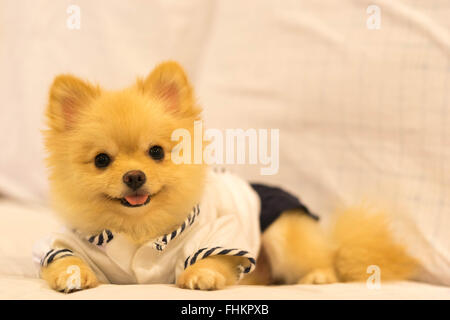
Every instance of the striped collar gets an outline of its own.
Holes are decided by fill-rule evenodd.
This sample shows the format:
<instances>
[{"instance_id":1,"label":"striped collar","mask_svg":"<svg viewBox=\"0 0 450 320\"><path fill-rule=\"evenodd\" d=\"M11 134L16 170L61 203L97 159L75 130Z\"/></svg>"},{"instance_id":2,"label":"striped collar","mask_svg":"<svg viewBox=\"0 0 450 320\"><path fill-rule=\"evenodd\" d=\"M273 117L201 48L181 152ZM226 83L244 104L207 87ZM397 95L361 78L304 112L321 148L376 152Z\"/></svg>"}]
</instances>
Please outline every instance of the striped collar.
<instances>
[{"instance_id":1,"label":"striped collar","mask_svg":"<svg viewBox=\"0 0 450 320\"><path fill-rule=\"evenodd\" d=\"M195 205L197 206L194 206L191 212L185 220L180 226L180 227L175 230L172 232L159 237L153 241L153 248L159 251L163 251L168 244L169 243L183 232L187 227L191 226L194 222L196 217L200 214L200 210L199 205Z\"/></svg>"},{"instance_id":2,"label":"striped collar","mask_svg":"<svg viewBox=\"0 0 450 320\"><path fill-rule=\"evenodd\" d=\"M102 247L103 247L112 240L113 240L114 236L110 230L106 229L101 232L101 233L93 235L88 235L90 236L85 237L87 241L97 246Z\"/></svg>"},{"instance_id":3,"label":"striped collar","mask_svg":"<svg viewBox=\"0 0 450 320\"><path fill-rule=\"evenodd\" d=\"M152 240L152 247L159 251L163 251L168 244L194 223L196 217L200 214L200 210L199 205L196 205L182 224L175 230L170 233L164 235ZM113 234L110 230L106 229L101 232L97 234L93 235L89 235L85 237L87 241L99 247L103 247L115 238Z\"/></svg>"}]
</instances>

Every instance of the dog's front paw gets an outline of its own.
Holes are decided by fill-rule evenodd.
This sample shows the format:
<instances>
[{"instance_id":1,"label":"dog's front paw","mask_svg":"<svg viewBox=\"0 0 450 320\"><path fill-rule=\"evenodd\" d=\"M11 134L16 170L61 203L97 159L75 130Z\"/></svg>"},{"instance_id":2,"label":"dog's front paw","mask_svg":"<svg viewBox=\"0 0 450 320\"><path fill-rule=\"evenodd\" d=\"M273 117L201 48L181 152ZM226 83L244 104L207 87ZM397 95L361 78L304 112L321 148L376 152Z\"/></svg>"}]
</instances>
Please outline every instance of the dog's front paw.
<instances>
[{"instance_id":1,"label":"dog's front paw","mask_svg":"<svg viewBox=\"0 0 450 320\"><path fill-rule=\"evenodd\" d=\"M188 269L181 274L177 281L177 285L182 288L190 289L211 290L215 290L224 288L226 286L227 280L225 276L219 272L215 270L208 268L191 268L193 269Z\"/></svg>"},{"instance_id":2,"label":"dog's front paw","mask_svg":"<svg viewBox=\"0 0 450 320\"><path fill-rule=\"evenodd\" d=\"M41 277L46 280L50 287L55 290L66 293L69 293L98 286L99 282L94 273L87 264L77 257L67 257L56 260L48 266L42 269L41 273Z\"/></svg>"},{"instance_id":3,"label":"dog's front paw","mask_svg":"<svg viewBox=\"0 0 450 320\"><path fill-rule=\"evenodd\" d=\"M301 284L328 284L338 282L335 271L331 268L326 268L324 269L317 269L313 270L302 277L298 283Z\"/></svg>"}]
</instances>

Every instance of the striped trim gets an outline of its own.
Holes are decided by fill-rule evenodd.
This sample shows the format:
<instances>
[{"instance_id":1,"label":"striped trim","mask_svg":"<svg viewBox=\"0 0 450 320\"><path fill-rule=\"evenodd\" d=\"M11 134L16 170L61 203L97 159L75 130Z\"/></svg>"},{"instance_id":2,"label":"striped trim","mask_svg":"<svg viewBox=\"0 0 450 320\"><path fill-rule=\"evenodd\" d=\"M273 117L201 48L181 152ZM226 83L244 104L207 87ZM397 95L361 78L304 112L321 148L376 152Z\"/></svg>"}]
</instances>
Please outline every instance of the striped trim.
<instances>
[{"instance_id":1,"label":"striped trim","mask_svg":"<svg viewBox=\"0 0 450 320\"><path fill-rule=\"evenodd\" d=\"M111 241L114 237L111 231L107 229L106 229L101 232L101 233L87 237L88 242L89 242L98 246L102 247Z\"/></svg>"},{"instance_id":2,"label":"striped trim","mask_svg":"<svg viewBox=\"0 0 450 320\"><path fill-rule=\"evenodd\" d=\"M239 281L243 276L243 275L251 272L255 269L256 261L252 255L247 251L239 249L229 249L218 246L219 247L207 248L203 248L199 250L194 254L188 257L185 261L184 265L184 269L192 265L197 261L205 258L209 256L219 255L240 256L247 258L250 264L246 267L242 265L238 265L239 273Z\"/></svg>"},{"instance_id":3,"label":"striped trim","mask_svg":"<svg viewBox=\"0 0 450 320\"><path fill-rule=\"evenodd\" d=\"M164 250L166 245L171 241L182 233L186 228L194 223L195 219L200 213L199 205L196 205L181 226L176 230L171 233L162 236L156 239L153 243L153 248L160 251ZM104 247L108 243L113 240L114 236L110 230L106 229L100 233L96 235L92 235L85 237L87 241L99 247Z\"/></svg>"},{"instance_id":4,"label":"striped trim","mask_svg":"<svg viewBox=\"0 0 450 320\"><path fill-rule=\"evenodd\" d=\"M179 228L175 230L171 233L166 234L160 237L153 241L153 248L159 251L163 251L168 244L174 239L182 233L187 227L191 226L194 222L196 217L200 214L200 210L199 205L195 205L197 206L194 206L191 212Z\"/></svg>"},{"instance_id":5,"label":"striped trim","mask_svg":"<svg viewBox=\"0 0 450 320\"><path fill-rule=\"evenodd\" d=\"M74 256L73 252L71 250L67 249L58 249L54 248L56 249L52 249L46 253L44 257L42 258L40 263L42 267L46 267L47 266L52 262L58 259L69 256Z\"/></svg>"}]
</instances>

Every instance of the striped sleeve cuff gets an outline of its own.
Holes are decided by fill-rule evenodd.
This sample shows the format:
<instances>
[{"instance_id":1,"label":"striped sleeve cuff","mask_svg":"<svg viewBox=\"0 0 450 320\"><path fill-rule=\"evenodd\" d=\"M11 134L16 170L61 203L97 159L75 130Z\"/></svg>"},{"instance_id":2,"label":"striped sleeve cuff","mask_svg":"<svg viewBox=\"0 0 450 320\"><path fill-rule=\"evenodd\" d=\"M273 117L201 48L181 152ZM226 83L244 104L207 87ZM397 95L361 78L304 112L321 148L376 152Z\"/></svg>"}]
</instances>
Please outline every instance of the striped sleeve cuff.
<instances>
[{"instance_id":1,"label":"striped sleeve cuff","mask_svg":"<svg viewBox=\"0 0 450 320\"><path fill-rule=\"evenodd\" d=\"M240 256L248 259L249 264L246 266L242 265L238 266L239 274L239 279L243 278L243 275L251 272L255 269L256 261L254 257L247 251L239 249L229 249L222 247L216 247L210 248L206 247L199 250L194 254L188 257L185 261L184 265L184 269L192 265L196 262L209 256L220 255L236 256Z\"/></svg>"},{"instance_id":2,"label":"striped sleeve cuff","mask_svg":"<svg viewBox=\"0 0 450 320\"><path fill-rule=\"evenodd\" d=\"M54 248L56 249L52 249L46 253L44 257L41 260L41 265L42 267L46 267L52 262L63 257L74 256L73 252L71 250L67 249L60 249Z\"/></svg>"}]
</instances>

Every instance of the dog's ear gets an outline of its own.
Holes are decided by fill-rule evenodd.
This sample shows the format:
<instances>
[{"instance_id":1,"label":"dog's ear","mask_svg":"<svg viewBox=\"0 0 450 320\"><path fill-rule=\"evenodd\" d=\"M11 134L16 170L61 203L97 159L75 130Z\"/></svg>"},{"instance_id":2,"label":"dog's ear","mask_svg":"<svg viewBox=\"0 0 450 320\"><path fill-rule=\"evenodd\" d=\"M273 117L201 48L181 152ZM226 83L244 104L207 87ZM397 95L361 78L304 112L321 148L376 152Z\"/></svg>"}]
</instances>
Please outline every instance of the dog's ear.
<instances>
[{"instance_id":1,"label":"dog's ear","mask_svg":"<svg viewBox=\"0 0 450 320\"><path fill-rule=\"evenodd\" d=\"M76 123L78 117L83 108L87 107L91 100L100 94L100 89L71 75L59 75L54 80L49 92L49 102L47 110L47 116L50 127L56 130L61 131L72 129Z\"/></svg>"},{"instance_id":2,"label":"dog's ear","mask_svg":"<svg viewBox=\"0 0 450 320\"><path fill-rule=\"evenodd\" d=\"M199 114L200 110L195 104L195 101L193 91L186 74L181 66L177 62L171 61L167 61L158 65L146 78L141 85L144 92L153 96L154 97L163 101L168 111L174 114L185 116L194 116Z\"/></svg>"}]
</instances>

